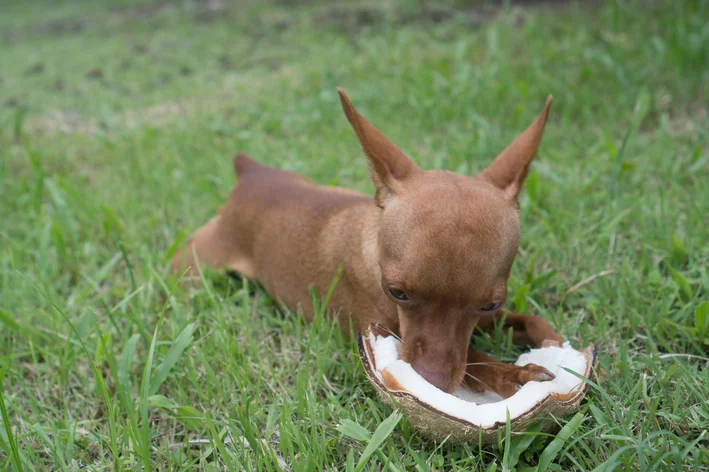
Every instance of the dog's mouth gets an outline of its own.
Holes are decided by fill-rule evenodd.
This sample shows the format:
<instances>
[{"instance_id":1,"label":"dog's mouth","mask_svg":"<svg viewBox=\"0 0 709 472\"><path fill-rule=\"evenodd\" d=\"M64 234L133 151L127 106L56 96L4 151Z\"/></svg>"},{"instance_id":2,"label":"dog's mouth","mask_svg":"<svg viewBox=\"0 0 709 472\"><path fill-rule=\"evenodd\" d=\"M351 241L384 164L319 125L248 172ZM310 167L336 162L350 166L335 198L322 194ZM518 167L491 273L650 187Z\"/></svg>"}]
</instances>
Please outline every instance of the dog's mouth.
<instances>
[{"instance_id":1,"label":"dog's mouth","mask_svg":"<svg viewBox=\"0 0 709 472\"><path fill-rule=\"evenodd\" d=\"M446 371L442 372L430 372L421 368L417 368L415 361L412 365L415 372L432 385L445 393L452 394L460 388L465 385L466 366L464 362L450 368Z\"/></svg>"},{"instance_id":2,"label":"dog's mouth","mask_svg":"<svg viewBox=\"0 0 709 472\"><path fill-rule=\"evenodd\" d=\"M412 365L413 369L417 373L429 383L440 390L446 393L451 394L460 388L464 383L466 372L466 365L465 360L452 366L449 366L445 369L430 370L425 367L425 360L415 355L417 350L416 346L410 347L406 340L379 323L375 323L370 328L371 333L381 338L394 337L400 344L400 349L401 359Z\"/></svg>"}]
</instances>

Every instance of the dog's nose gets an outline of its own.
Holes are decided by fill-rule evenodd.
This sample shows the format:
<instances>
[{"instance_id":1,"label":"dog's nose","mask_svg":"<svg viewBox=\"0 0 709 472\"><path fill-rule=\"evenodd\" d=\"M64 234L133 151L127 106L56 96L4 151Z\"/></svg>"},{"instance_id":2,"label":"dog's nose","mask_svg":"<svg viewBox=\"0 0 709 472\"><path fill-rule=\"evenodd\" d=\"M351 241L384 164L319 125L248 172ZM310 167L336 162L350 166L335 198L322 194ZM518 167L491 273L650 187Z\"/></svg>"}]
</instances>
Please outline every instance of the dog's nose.
<instances>
[{"instance_id":1,"label":"dog's nose","mask_svg":"<svg viewBox=\"0 0 709 472\"><path fill-rule=\"evenodd\" d=\"M414 362L412 366L417 373L422 376L425 380L439 389L444 390L447 384L448 380L448 374L445 372L434 370L429 370L424 367L422 363L418 362Z\"/></svg>"}]
</instances>

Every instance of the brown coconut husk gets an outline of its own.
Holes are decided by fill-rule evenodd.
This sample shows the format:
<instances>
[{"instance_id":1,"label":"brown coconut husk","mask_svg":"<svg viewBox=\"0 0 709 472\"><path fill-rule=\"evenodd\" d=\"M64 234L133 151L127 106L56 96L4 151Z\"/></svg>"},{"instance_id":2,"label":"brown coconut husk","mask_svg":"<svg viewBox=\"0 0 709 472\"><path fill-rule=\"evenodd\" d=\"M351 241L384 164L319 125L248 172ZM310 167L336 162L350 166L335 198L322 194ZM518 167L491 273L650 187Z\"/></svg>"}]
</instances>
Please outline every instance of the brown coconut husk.
<instances>
[{"instance_id":1,"label":"brown coconut husk","mask_svg":"<svg viewBox=\"0 0 709 472\"><path fill-rule=\"evenodd\" d=\"M386 370L381 374L388 386L378 377L374 354L371 347L369 333L373 326L369 326L364 333L359 333L358 340L359 355L367 377L377 390L381 398L392 407L400 409L406 416L410 424L426 438L437 441L447 440L454 443L492 443L505 436L506 422L498 422L492 426L484 427L442 412L431 405L421 400L398 384L394 378ZM554 418L565 417L576 411L589 389L589 382L583 381L576 390L568 394L550 393L524 414L510 421L511 434L523 433L534 424L540 424L543 432L551 433L559 430L560 426ZM592 381L597 377L597 360L595 347L591 344L582 352L587 359L587 369L582 376Z\"/></svg>"}]
</instances>

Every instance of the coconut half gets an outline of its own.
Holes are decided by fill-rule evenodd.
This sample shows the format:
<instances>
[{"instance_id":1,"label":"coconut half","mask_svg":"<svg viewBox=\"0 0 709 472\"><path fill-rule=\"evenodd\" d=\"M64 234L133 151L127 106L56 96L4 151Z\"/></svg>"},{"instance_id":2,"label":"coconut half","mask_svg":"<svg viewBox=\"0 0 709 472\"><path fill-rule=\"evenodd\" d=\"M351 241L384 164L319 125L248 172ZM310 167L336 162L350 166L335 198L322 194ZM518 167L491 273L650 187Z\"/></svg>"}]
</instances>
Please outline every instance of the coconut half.
<instances>
[{"instance_id":1,"label":"coconut half","mask_svg":"<svg viewBox=\"0 0 709 472\"><path fill-rule=\"evenodd\" d=\"M563 417L575 411L588 390L587 382L564 369L568 369L591 381L596 365L595 347L591 345L582 351L574 350L568 341L562 347L550 346L531 350L521 355L515 363L520 366L532 363L543 366L557 376L554 380L546 382L529 382L510 398L504 399L493 392L473 392L465 384L452 394L446 393L430 384L414 371L411 365L398 358L399 341L395 337L386 335L372 325L358 336L359 354L366 374L385 402L402 410L413 427L430 439L457 442L495 442L500 431L504 434L508 410L512 434L523 432L534 423L542 423L542 430L550 433L559 426L552 416Z\"/></svg>"}]
</instances>

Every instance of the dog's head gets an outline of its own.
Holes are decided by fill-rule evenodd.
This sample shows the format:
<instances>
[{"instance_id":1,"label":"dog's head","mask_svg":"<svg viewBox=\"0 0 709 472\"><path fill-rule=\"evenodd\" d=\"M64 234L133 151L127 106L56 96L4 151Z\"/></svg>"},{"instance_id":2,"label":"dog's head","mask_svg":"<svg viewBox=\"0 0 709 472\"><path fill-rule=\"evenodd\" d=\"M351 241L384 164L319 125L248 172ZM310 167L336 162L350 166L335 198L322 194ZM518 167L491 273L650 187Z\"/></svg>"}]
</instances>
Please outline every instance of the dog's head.
<instances>
[{"instance_id":1,"label":"dog's head","mask_svg":"<svg viewBox=\"0 0 709 472\"><path fill-rule=\"evenodd\" d=\"M372 177L376 190L376 203L382 210L378 249L382 291L397 305L401 338L401 357L412 364L415 370L435 386L447 392L454 391L463 379L469 341L478 318L495 314L506 299L508 278L519 245L520 229L517 198L541 139L551 103L551 96L538 118L478 176L470 177L439 170L423 171L393 143L358 113L343 91L338 89L343 109L369 159Z\"/></svg>"}]
</instances>

